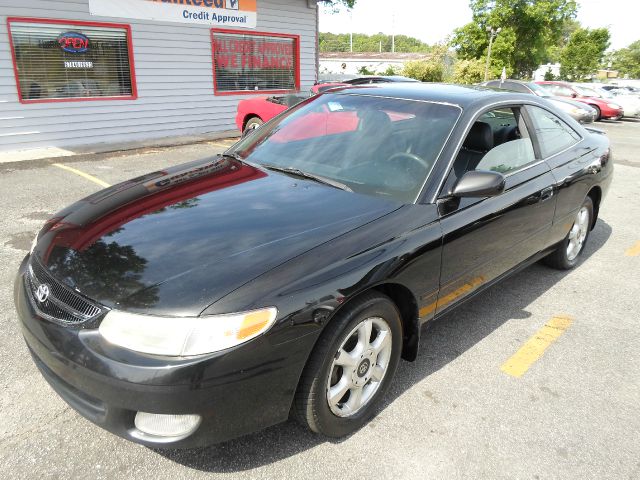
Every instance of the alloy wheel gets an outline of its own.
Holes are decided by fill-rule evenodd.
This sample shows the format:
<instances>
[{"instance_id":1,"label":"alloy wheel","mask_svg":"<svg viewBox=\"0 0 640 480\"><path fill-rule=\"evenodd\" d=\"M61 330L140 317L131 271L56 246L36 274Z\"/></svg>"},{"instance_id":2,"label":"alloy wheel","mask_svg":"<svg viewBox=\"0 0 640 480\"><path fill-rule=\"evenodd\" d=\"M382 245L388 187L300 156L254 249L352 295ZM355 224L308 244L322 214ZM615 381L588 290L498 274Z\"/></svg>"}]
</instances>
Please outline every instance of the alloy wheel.
<instances>
[{"instance_id":1,"label":"alloy wheel","mask_svg":"<svg viewBox=\"0 0 640 480\"><path fill-rule=\"evenodd\" d=\"M327 383L327 401L332 413L340 417L349 417L356 414L368 405L378 390L387 372L391 360L392 344L392 334L390 326L382 317L372 317L364 320L354 327L352 331L347 335L335 354Z\"/></svg>"},{"instance_id":2,"label":"alloy wheel","mask_svg":"<svg viewBox=\"0 0 640 480\"><path fill-rule=\"evenodd\" d=\"M572 262L578 256L581 251L588 234L589 224L589 211L584 205L579 211L573 226L569 234L567 248L567 259Z\"/></svg>"}]
</instances>

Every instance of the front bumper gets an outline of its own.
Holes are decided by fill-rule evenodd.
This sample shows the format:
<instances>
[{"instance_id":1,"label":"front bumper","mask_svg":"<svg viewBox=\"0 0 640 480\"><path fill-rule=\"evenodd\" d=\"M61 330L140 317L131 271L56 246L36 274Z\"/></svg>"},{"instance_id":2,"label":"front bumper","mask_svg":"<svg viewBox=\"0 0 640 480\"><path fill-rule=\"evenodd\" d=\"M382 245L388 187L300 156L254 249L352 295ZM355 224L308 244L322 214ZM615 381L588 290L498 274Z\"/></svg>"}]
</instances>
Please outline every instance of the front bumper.
<instances>
[{"instance_id":1,"label":"front bumper","mask_svg":"<svg viewBox=\"0 0 640 480\"><path fill-rule=\"evenodd\" d=\"M24 337L36 364L47 381L66 402L83 416L99 426L126 439L152 447L189 448L222 442L287 420L299 376L318 335L310 334L289 342L276 345L271 343L267 335L242 346L214 354L189 359L161 358L139 354L110 346L100 336L97 330L82 330L58 325L39 318L28 300L24 282L25 260L15 282L14 295ZM175 442L153 441L141 439L133 423L137 411L161 414L199 414L203 421L192 436Z\"/></svg>"},{"instance_id":2,"label":"front bumper","mask_svg":"<svg viewBox=\"0 0 640 480\"><path fill-rule=\"evenodd\" d=\"M574 116L574 120L575 119L581 123L593 123L596 119L596 115L595 111L591 112L589 112L585 111L584 113L577 115Z\"/></svg>"}]
</instances>

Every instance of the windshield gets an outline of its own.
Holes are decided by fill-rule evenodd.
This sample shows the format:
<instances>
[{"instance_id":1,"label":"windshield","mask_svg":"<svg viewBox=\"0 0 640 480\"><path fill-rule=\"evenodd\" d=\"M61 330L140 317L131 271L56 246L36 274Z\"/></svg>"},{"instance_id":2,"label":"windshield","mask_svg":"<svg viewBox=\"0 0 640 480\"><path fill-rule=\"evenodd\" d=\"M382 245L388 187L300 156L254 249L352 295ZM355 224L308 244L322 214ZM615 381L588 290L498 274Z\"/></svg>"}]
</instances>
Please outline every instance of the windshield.
<instances>
[{"instance_id":1,"label":"windshield","mask_svg":"<svg viewBox=\"0 0 640 480\"><path fill-rule=\"evenodd\" d=\"M393 199L405 203L414 203L461 112L459 107L435 103L349 94L326 93L292 109L247 136L228 152L245 161L274 169L288 169L291 174L296 171L338 182L354 192Z\"/></svg>"},{"instance_id":2,"label":"windshield","mask_svg":"<svg viewBox=\"0 0 640 480\"><path fill-rule=\"evenodd\" d=\"M594 97L596 98L604 96L603 93L599 92L595 89L577 85L574 85L574 87L579 94L583 96L590 97Z\"/></svg>"},{"instance_id":3,"label":"windshield","mask_svg":"<svg viewBox=\"0 0 640 480\"><path fill-rule=\"evenodd\" d=\"M536 95L543 97L549 97L553 96L550 92L541 86L535 83L531 82L526 84Z\"/></svg>"},{"instance_id":4,"label":"windshield","mask_svg":"<svg viewBox=\"0 0 640 480\"><path fill-rule=\"evenodd\" d=\"M573 91L569 88L563 85L547 83L548 84L537 84L553 95L556 96L573 97Z\"/></svg>"}]
</instances>

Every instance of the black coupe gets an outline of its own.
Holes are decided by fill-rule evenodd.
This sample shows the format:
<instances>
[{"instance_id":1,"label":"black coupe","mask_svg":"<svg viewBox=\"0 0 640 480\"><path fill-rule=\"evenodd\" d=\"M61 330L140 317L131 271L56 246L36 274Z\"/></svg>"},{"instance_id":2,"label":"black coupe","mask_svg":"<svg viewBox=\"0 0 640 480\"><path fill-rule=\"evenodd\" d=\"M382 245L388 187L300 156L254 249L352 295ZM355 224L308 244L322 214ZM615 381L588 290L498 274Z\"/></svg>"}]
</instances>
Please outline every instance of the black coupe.
<instances>
[{"instance_id":1,"label":"black coupe","mask_svg":"<svg viewBox=\"0 0 640 480\"><path fill-rule=\"evenodd\" d=\"M221 442L295 417L315 432L338 438L359 429L370 417L391 383L400 358L415 359L422 326L518 269L541 259L555 268L570 269L577 264L612 178L613 166L608 137L582 126L537 96L447 85L389 84L342 88L308 99L252 132L222 155L152 173L108 188L68 207L46 223L21 267L15 285L15 301L28 347L44 377L69 404L88 419L120 436L149 446L186 447Z\"/></svg>"}]
</instances>

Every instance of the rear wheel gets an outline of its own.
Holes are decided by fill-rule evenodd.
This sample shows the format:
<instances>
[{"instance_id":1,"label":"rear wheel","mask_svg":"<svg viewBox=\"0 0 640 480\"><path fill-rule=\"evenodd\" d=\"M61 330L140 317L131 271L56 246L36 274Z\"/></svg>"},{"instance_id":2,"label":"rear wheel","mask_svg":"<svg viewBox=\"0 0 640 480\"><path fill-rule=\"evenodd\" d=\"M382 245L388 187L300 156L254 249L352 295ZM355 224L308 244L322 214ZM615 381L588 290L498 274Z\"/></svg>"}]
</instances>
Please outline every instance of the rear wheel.
<instances>
[{"instance_id":1,"label":"rear wheel","mask_svg":"<svg viewBox=\"0 0 640 480\"><path fill-rule=\"evenodd\" d=\"M352 433L364 425L375 412L375 407L387 391L398 364L402 347L402 328L400 315L394 303L387 296L372 293L366 295L345 307L329 325L319 340L304 370L295 398L294 412L298 420L315 432L331 437L341 437Z\"/></svg>"},{"instance_id":2,"label":"rear wheel","mask_svg":"<svg viewBox=\"0 0 640 480\"><path fill-rule=\"evenodd\" d=\"M591 106L596 112L596 116L595 121L600 121L602 120L602 116L600 108L596 105L591 105Z\"/></svg>"},{"instance_id":3,"label":"rear wheel","mask_svg":"<svg viewBox=\"0 0 640 480\"><path fill-rule=\"evenodd\" d=\"M578 263L579 257L583 250L588 238L593 220L594 209L592 200L587 196L575 218L574 222L570 231L566 238L558 245L555 251L545 258L545 263L554 268L566 270L572 268Z\"/></svg>"},{"instance_id":4,"label":"rear wheel","mask_svg":"<svg viewBox=\"0 0 640 480\"><path fill-rule=\"evenodd\" d=\"M263 125L264 121L258 117L251 117L246 123L245 127L245 131L247 130L251 130L256 129Z\"/></svg>"}]
</instances>

